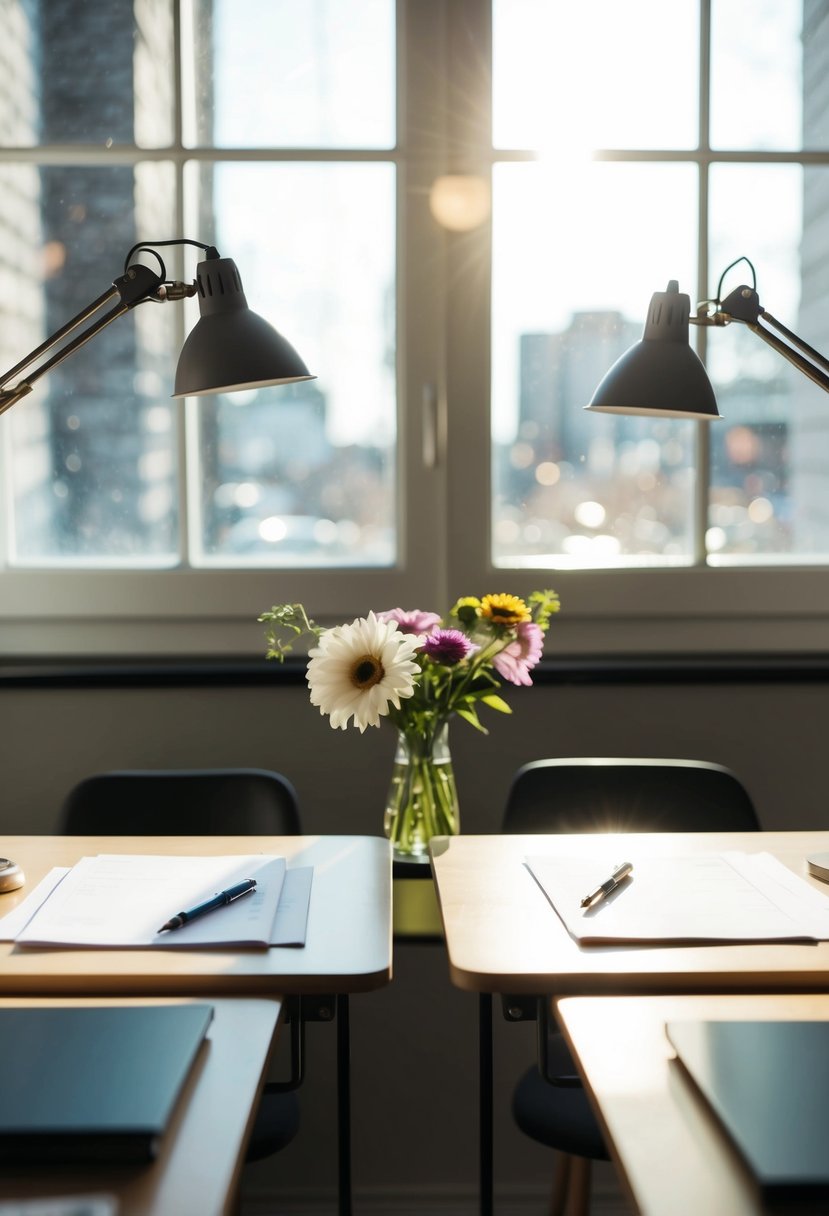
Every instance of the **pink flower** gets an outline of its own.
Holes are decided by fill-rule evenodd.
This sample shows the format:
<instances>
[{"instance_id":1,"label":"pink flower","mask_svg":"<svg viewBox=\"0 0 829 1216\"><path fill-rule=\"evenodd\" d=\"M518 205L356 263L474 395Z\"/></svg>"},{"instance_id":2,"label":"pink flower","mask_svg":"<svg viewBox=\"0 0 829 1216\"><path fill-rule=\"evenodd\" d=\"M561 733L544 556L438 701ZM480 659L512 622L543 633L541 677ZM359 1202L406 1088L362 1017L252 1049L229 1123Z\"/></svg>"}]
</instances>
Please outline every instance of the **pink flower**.
<instances>
[{"instance_id":1,"label":"pink flower","mask_svg":"<svg viewBox=\"0 0 829 1216\"><path fill-rule=\"evenodd\" d=\"M533 622L521 622L516 627L516 638L492 658L492 662L495 669L502 678L516 685L530 686L532 682L528 673L538 662L541 656L543 647L543 633L539 626Z\"/></svg>"},{"instance_id":2,"label":"pink flower","mask_svg":"<svg viewBox=\"0 0 829 1216\"><path fill-rule=\"evenodd\" d=\"M416 610L407 611L399 608L377 613L377 618L382 621L396 621L400 633L424 636L430 636L440 624L441 618L438 614Z\"/></svg>"}]
</instances>

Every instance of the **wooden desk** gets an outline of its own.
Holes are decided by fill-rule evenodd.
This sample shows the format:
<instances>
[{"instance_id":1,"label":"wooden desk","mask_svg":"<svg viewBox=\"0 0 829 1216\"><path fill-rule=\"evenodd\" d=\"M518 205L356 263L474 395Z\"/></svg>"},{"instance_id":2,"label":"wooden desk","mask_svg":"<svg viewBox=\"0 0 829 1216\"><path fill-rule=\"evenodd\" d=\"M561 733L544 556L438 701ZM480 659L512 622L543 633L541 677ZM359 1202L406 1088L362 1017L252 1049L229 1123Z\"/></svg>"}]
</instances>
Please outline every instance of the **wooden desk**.
<instances>
[{"instance_id":1,"label":"wooden desk","mask_svg":"<svg viewBox=\"0 0 829 1216\"><path fill-rule=\"evenodd\" d=\"M391 979L391 853L388 841L377 837L320 836L314 837L130 837L4 836L2 850L23 868L27 884L18 891L0 896L0 913L13 908L52 867L73 865L83 855L102 853L217 854L273 853L286 856L289 865L314 865L306 947L240 951L198 950L24 950L9 943L0 943L0 994L52 995L69 994L264 996L268 995L354 993L380 988Z\"/></svg>"},{"instance_id":2,"label":"wooden desk","mask_svg":"<svg viewBox=\"0 0 829 1216\"><path fill-rule=\"evenodd\" d=\"M829 885L808 877L806 855L829 850L829 832L752 833L682 833L625 835L463 836L432 841L432 862L447 944L451 980L459 987L476 992L576 994L702 991L829 991L829 943L684 947L579 947L570 937L541 889L522 863L525 855L557 852L564 856L624 857L635 862L637 857L714 852L729 849L773 852L788 868L828 895Z\"/></svg>"},{"instance_id":3,"label":"wooden desk","mask_svg":"<svg viewBox=\"0 0 829 1216\"><path fill-rule=\"evenodd\" d=\"M182 1216L229 1216L235 1209L239 1179L254 1109L263 1082L281 1006L276 1000L233 1001L211 999L215 1014L207 1033L209 1047L200 1054L189 1077L156 1161L146 1167L103 1168L95 1171L52 1168L37 1173L0 1170L0 1200L98 1194L116 1196L119 1216L160 1216L163 1212ZM4 999L1 1007L58 1005L60 1000ZM131 1002L93 998L72 1004L122 1004Z\"/></svg>"},{"instance_id":4,"label":"wooden desk","mask_svg":"<svg viewBox=\"0 0 829 1216\"><path fill-rule=\"evenodd\" d=\"M479 993L479 1028L481 1213L492 1214L492 993L567 995L720 992L829 992L829 941L813 945L798 944L659 947L580 947L569 935L539 886L523 864L524 856L538 854L597 857L603 863L622 858L636 862L637 857L740 850L772 852L794 872L827 894L829 887L808 875L806 858L810 853L829 851L829 832L742 833L592 834L507 835L442 837L431 840L430 853L446 940L451 981L460 988Z\"/></svg>"},{"instance_id":5,"label":"wooden desk","mask_svg":"<svg viewBox=\"0 0 829 1216\"><path fill-rule=\"evenodd\" d=\"M197 854L283 854L290 865L314 867L306 947L259 950L26 950L9 943L0 943L0 995L82 996L86 995L240 997L336 995L338 1144L340 1213L351 1213L350 1072L349 994L373 990L390 981L392 968L391 890L391 849L388 841L378 837L323 836L279 837L234 836L186 837L118 837L23 836L3 838L3 851L25 871L26 885L18 891L0 896L0 911L11 910L52 867L73 865L83 855L102 853Z\"/></svg>"},{"instance_id":6,"label":"wooden desk","mask_svg":"<svg viewBox=\"0 0 829 1216\"><path fill-rule=\"evenodd\" d=\"M556 1003L556 1014L577 1060L615 1162L637 1212L644 1216L699 1216L754 1216L766 1212L752 1179L705 1102L683 1074L663 1030L668 1019L799 1020L829 1020L829 995L775 995L566 998ZM776 1216L789 1211L802 1215L827 1211L825 1204L772 1209Z\"/></svg>"}]
</instances>

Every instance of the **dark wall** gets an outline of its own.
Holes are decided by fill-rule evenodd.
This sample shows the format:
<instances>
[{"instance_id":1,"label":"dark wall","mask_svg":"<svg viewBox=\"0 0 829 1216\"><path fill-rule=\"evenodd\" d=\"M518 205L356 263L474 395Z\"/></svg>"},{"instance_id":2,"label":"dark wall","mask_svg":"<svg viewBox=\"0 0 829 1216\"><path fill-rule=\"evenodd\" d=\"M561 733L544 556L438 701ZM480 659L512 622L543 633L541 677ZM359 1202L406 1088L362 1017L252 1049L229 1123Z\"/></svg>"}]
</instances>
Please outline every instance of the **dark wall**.
<instances>
[{"instance_id":1,"label":"dark wall","mask_svg":"<svg viewBox=\"0 0 829 1216\"><path fill-rule=\"evenodd\" d=\"M250 765L282 769L299 790L307 832L379 834L394 745L390 730L334 731L310 704L302 683L167 687L87 687L0 686L1 841L4 834L53 831L63 793L89 772L112 767ZM829 825L829 769L826 764L829 687L811 671L755 683L756 670L735 681L663 682L640 672L622 680L549 675L550 683L510 693L514 716L493 715L488 739L459 722L451 730L464 832L495 832L511 774L523 762L549 754L701 757L729 765L743 778L766 828L816 828ZM391 1210L400 1187L413 1187L423 1198L474 1194L477 1175L476 997L451 988L442 947L397 943L394 981L387 989L352 999L355 1188ZM308 1078L302 1092L304 1131L285 1153L246 1171L246 1191L279 1194L290 1211L310 1198L330 1196L336 1181L333 1027L316 1025L309 1030ZM533 1028L505 1024L496 1010L496 1185L513 1195L546 1192L552 1167L548 1153L513 1130L508 1109L510 1085L534 1054Z\"/></svg>"}]
</instances>

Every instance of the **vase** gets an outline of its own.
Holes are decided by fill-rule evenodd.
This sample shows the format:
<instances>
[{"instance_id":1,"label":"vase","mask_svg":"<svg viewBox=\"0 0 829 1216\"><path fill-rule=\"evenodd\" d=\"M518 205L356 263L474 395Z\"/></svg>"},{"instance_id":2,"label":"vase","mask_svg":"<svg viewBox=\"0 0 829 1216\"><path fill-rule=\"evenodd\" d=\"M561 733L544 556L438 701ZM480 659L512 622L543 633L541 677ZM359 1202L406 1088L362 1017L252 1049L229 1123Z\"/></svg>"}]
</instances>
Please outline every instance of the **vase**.
<instances>
[{"instance_id":1,"label":"vase","mask_svg":"<svg viewBox=\"0 0 829 1216\"><path fill-rule=\"evenodd\" d=\"M385 834L392 843L394 858L410 861L427 860L428 841L435 835L454 835L460 831L458 799L448 739L448 723L444 722L431 734L399 731L391 782L385 811L384 826Z\"/></svg>"}]
</instances>

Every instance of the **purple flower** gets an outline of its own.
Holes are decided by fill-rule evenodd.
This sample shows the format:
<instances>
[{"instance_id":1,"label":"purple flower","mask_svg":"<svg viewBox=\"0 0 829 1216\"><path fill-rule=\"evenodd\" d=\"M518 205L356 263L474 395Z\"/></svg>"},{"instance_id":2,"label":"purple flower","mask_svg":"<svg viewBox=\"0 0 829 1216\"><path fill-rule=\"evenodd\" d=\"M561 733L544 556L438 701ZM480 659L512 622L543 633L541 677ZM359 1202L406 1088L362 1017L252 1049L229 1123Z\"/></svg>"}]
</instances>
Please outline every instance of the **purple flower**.
<instances>
[{"instance_id":1,"label":"purple flower","mask_svg":"<svg viewBox=\"0 0 829 1216\"><path fill-rule=\"evenodd\" d=\"M458 664L480 648L469 641L468 637L461 631L454 629L436 629L424 642L421 650L423 654L437 662L449 666Z\"/></svg>"},{"instance_id":2,"label":"purple flower","mask_svg":"<svg viewBox=\"0 0 829 1216\"><path fill-rule=\"evenodd\" d=\"M539 626L533 622L521 622L516 627L516 638L494 656L492 662L495 669L502 678L516 685L530 686L532 682L528 673L537 663L541 657L543 646L543 633Z\"/></svg>"},{"instance_id":3,"label":"purple flower","mask_svg":"<svg viewBox=\"0 0 829 1216\"><path fill-rule=\"evenodd\" d=\"M416 610L407 611L400 608L377 613L377 618L382 621L395 621L400 632L404 634L427 636L433 633L442 620L438 614Z\"/></svg>"}]
</instances>

